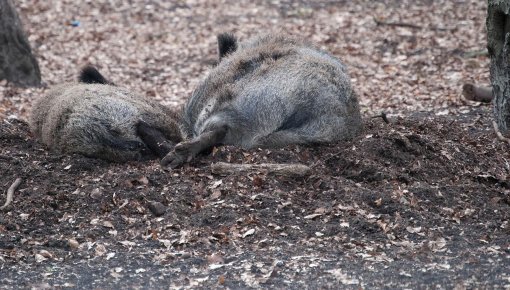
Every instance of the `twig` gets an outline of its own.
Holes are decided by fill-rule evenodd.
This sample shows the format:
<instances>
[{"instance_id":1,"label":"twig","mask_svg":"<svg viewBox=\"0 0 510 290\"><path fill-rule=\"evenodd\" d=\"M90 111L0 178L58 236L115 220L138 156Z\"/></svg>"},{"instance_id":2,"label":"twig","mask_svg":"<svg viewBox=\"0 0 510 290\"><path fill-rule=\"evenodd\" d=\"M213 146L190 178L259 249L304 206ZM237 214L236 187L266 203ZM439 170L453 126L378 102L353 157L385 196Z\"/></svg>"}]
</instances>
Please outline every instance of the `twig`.
<instances>
[{"instance_id":1,"label":"twig","mask_svg":"<svg viewBox=\"0 0 510 290\"><path fill-rule=\"evenodd\" d=\"M503 136L501 132L499 131L498 126L496 122L497 121L493 121L493 125L497 138L502 141L505 142L510 145L510 139Z\"/></svg>"},{"instance_id":2,"label":"twig","mask_svg":"<svg viewBox=\"0 0 510 290\"><path fill-rule=\"evenodd\" d=\"M213 174L225 175L238 173L245 171L261 171L278 175L289 177L301 177L305 176L309 174L311 169L307 166L302 164L274 164L270 163L256 164L234 164L222 162L211 164L211 170Z\"/></svg>"},{"instance_id":3,"label":"twig","mask_svg":"<svg viewBox=\"0 0 510 290\"><path fill-rule=\"evenodd\" d=\"M7 155L1 154L0 154L0 159L7 160L12 160L15 158Z\"/></svg>"},{"instance_id":4,"label":"twig","mask_svg":"<svg viewBox=\"0 0 510 290\"><path fill-rule=\"evenodd\" d=\"M0 210L2 210L6 208L11 203L13 199L13 195L18 186L21 184L22 180L21 178L17 178L7 191L7 195L5 204L1 207L0 206Z\"/></svg>"},{"instance_id":5,"label":"twig","mask_svg":"<svg viewBox=\"0 0 510 290\"><path fill-rule=\"evenodd\" d=\"M371 117L374 118L379 118L379 117L383 119L384 122L388 124L390 123L387 117L387 114L385 112L381 112L381 114L373 116Z\"/></svg>"},{"instance_id":6,"label":"twig","mask_svg":"<svg viewBox=\"0 0 510 290\"><path fill-rule=\"evenodd\" d=\"M380 20L376 18L374 18L375 23L379 26L379 25L394 26L401 27L405 27L417 29L423 29L423 26L416 25L414 24L399 22L388 22Z\"/></svg>"},{"instance_id":7,"label":"twig","mask_svg":"<svg viewBox=\"0 0 510 290\"><path fill-rule=\"evenodd\" d=\"M402 27L406 27L416 29L424 29L426 28L432 30L436 30L443 31L454 30L451 28L431 27L426 27L414 24L401 22L389 22L378 19L374 17L374 19L375 23L379 26L383 25L387 26Z\"/></svg>"},{"instance_id":8,"label":"twig","mask_svg":"<svg viewBox=\"0 0 510 290\"><path fill-rule=\"evenodd\" d=\"M474 58L480 56L488 56L488 52L487 49L482 49L484 50L480 50L464 52L462 55L463 58Z\"/></svg>"}]
</instances>

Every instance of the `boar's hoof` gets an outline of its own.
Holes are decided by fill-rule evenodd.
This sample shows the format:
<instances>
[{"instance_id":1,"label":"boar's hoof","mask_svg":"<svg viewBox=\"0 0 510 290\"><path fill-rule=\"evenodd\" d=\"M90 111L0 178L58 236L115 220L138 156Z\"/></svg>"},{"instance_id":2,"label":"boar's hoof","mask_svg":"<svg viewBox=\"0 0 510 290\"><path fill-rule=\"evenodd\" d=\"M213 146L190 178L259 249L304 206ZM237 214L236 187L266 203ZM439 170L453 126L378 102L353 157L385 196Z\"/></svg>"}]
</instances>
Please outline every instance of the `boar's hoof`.
<instances>
[{"instance_id":1,"label":"boar's hoof","mask_svg":"<svg viewBox=\"0 0 510 290\"><path fill-rule=\"evenodd\" d=\"M175 146L174 150L167 154L160 162L162 166L168 166L172 168L176 168L182 166L185 162L189 162L194 157L193 148L193 143L189 142L184 142L186 143L181 143Z\"/></svg>"}]
</instances>

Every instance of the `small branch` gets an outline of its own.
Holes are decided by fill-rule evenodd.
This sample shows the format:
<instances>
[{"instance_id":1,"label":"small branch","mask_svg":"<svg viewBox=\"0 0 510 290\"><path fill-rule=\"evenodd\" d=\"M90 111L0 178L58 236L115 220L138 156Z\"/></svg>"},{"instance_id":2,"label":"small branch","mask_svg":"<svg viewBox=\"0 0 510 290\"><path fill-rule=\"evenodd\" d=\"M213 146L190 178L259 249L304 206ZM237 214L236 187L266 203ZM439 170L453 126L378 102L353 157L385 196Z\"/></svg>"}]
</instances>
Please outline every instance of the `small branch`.
<instances>
[{"instance_id":1,"label":"small branch","mask_svg":"<svg viewBox=\"0 0 510 290\"><path fill-rule=\"evenodd\" d=\"M0 210L2 210L6 208L11 203L13 199L13 195L18 186L21 184L22 180L21 178L17 178L7 191L7 195L5 204L4 205L0 207Z\"/></svg>"},{"instance_id":2,"label":"small branch","mask_svg":"<svg viewBox=\"0 0 510 290\"><path fill-rule=\"evenodd\" d=\"M307 166L302 164L273 164L269 163L257 164L234 164L222 162L211 164L211 170L213 174L224 175L237 174L235 173L250 171L260 171L288 177L301 177L305 176L309 174L311 169Z\"/></svg>"},{"instance_id":3,"label":"small branch","mask_svg":"<svg viewBox=\"0 0 510 290\"><path fill-rule=\"evenodd\" d=\"M498 139L504 142L505 142L510 145L510 139L503 136L501 132L499 131L498 126L496 122L497 121L493 121L493 124L494 130Z\"/></svg>"},{"instance_id":4,"label":"small branch","mask_svg":"<svg viewBox=\"0 0 510 290\"><path fill-rule=\"evenodd\" d=\"M385 112L381 112L381 114L370 117L373 118L379 118L379 117L383 119L384 122L388 124L390 123L387 117L387 114Z\"/></svg>"},{"instance_id":5,"label":"small branch","mask_svg":"<svg viewBox=\"0 0 510 290\"><path fill-rule=\"evenodd\" d=\"M401 22L390 22L381 20L374 17L373 19L378 26L386 26L401 27L405 27L415 29L424 29L426 28L432 30L446 31L451 30L455 30L451 28L430 27L426 27L414 24Z\"/></svg>"},{"instance_id":6,"label":"small branch","mask_svg":"<svg viewBox=\"0 0 510 290\"><path fill-rule=\"evenodd\" d=\"M488 87L481 87L468 83L467 83L463 85L463 96L468 100L486 103L490 103L493 99L492 88Z\"/></svg>"},{"instance_id":7,"label":"small branch","mask_svg":"<svg viewBox=\"0 0 510 290\"><path fill-rule=\"evenodd\" d=\"M7 160L12 160L15 158L7 155L1 154L0 154L0 159Z\"/></svg>"},{"instance_id":8,"label":"small branch","mask_svg":"<svg viewBox=\"0 0 510 290\"><path fill-rule=\"evenodd\" d=\"M464 58L475 58L479 56L488 56L488 52L487 49L485 49L481 50L469 51L463 53L462 56Z\"/></svg>"},{"instance_id":9,"label":"small branch","mask_svg":"<svg viewBox=\"0 0 510 290\"><path fill-rule=\"evenodd\" d=\"M374 18L375 23L379 26L389 26L402 27L406 27L416 29L422 29L425 27L417 25L408 23L398 22L388 22L380 20L376 18Z\"/></svg>"}]
</instances>

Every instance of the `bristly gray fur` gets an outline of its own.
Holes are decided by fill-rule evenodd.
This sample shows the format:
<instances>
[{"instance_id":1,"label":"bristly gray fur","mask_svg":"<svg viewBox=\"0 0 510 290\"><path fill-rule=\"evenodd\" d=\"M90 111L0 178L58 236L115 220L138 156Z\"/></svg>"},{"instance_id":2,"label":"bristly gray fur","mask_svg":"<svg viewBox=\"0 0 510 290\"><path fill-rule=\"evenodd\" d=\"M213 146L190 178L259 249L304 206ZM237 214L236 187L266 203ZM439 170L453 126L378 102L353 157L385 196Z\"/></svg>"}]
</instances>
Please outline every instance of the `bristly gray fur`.
<instances>
[{"instance_id":1,"label":"bristly gray fur","mask_svg":"<svg viewBox=\"0 0 510 290\"><path fill-rule=\"evenodd\" d=\"M117 162L140 159L147 152L147 148L143 142L137 134L137 124L141 120L159 130L167 139L177 143L183 139L178 123L178 116L170 110L156 102L134 94L129 90L110 85L98 84L66 83L53 88L47 95L37 100L33 105L30 122L32 132L45 144L52 149L60 152L75 153Z\"/></svg>"},{"instance_id":2,"label":"bristly gray fur","mask_svg":"<svg viewBox=\"0 0 510 290\"><path fill-rule=\"evenodd\" d=\"M222 58L220 62L198 86L184 107L183 122L189 142L182 143L163 160L163 164L173 162L172 166L190 159L196 154L198 146L202 146L207 142L199 139L201 135L221 128L222 133L213 135L223 144L237 145L244 148L265 147L280 147L292 144L304 144L332 142L352 138L362 130L362 124L357 97L352 89L346 67L336 57L296 39L279 35L265 35L256 37L240 44L236 50ZM192 143L197 148L188 150Z\"/></svg>"}]
</instances>

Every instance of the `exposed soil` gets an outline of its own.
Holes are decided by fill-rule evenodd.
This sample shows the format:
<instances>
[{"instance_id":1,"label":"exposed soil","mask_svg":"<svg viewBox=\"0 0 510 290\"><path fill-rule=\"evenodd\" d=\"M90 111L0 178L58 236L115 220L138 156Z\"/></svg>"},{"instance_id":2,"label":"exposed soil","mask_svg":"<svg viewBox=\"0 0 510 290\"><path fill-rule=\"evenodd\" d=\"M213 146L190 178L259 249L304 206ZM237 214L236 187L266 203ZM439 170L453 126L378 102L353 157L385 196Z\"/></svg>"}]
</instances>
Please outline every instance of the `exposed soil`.
<instances>
[{"instance_id":1,"label":"exposed soil","mask_svg":"<svg viewBox=\"0 0 510 290\"><path fill-rule=\"evenodd\" d=\"M14 195L14 201L0 217L0 282L4 287L111 288L122 287L165 288L183 286L202 288L237 288L266 287L298 289L307 288L423 288L510 288L510 211L509 154L508 145L497 140L491 126L489 108L481 107L466 114L453 117L431 116L424 114L392 119L389 125L379 119L369 120L362 135L352 142L310 147L297 146L276 150L243 151L232 147L221 147L180 169L171 171L160 167L156 161L113 164L80 156L54 155L30 136L27 124L14 118L0 124L0 184L4 193L17 176L24 180ZM279 177L258 172L222 176L212 175L209 164L220 161L239 163L284 163L297 162L312 166L312 174L304 178Z\"/></svg>"}]
</instances>

